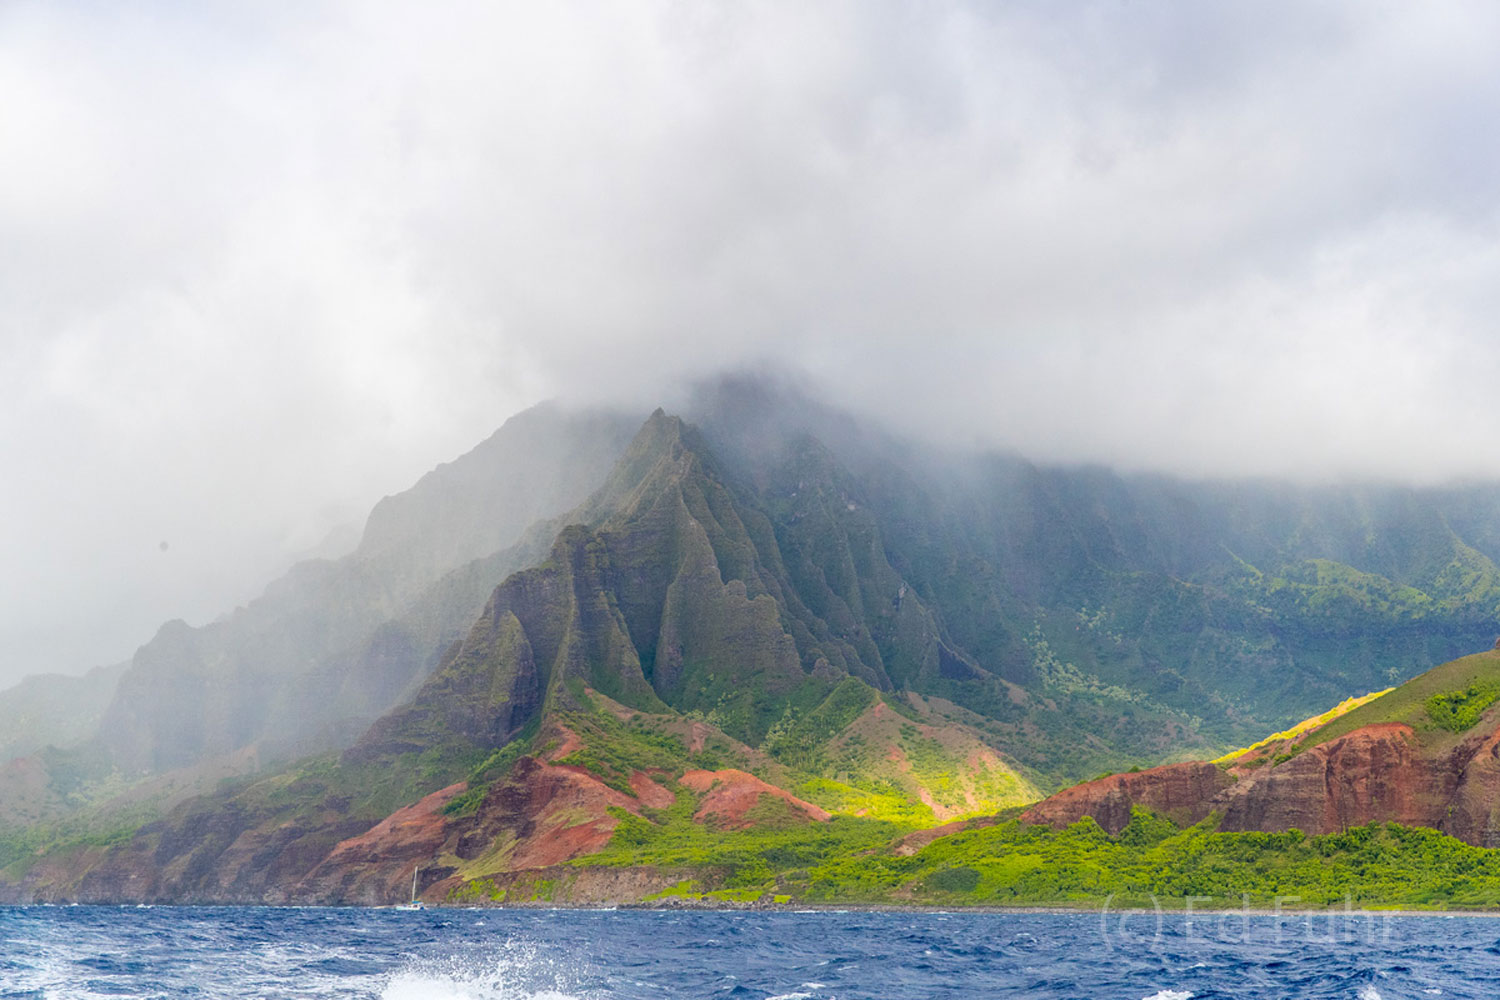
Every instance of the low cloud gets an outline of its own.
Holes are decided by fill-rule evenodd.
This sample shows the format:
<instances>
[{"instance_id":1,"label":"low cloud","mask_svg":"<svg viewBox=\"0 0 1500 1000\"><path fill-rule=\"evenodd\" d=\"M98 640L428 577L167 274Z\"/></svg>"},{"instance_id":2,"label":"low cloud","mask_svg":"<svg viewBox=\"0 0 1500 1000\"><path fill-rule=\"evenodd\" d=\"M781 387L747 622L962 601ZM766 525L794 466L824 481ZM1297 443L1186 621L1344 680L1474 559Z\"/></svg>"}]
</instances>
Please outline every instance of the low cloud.
<instances>
[{"instance_id":1,"label":"low cloud","mask_svg":"<svg viewBox=\"0 0 1500 1000\"><path fill-rule=\"evenodd\" d=\"M1036 458L1209 475L1492 479L1500 413L1487 399L1500 374L1497 298L1497 13L1482 5L1032 3L1028 4L488 4L106 5L16 1L0 18L0 443L6 456L0 676L122 659L167 616L201 621L249 597L293 556L541 397L651 404L678 380L750 363L801 371L841 404L944 441L1017 449Z\"/></svg>"}]
</instances>

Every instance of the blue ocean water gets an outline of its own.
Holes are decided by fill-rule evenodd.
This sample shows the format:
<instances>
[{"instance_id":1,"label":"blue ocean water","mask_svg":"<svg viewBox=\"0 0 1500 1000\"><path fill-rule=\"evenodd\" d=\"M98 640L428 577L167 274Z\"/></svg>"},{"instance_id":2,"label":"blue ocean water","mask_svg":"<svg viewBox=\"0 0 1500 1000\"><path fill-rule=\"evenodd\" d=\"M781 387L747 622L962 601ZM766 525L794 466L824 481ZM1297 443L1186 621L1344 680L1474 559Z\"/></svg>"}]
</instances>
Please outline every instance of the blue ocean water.
<instances>
[{"instance_id":1,"label":"blue ocean water","mask_svg":"<svg viewBox=\"0 0 1500 1000\"><path fill-rule=\"evenodd\" d=\"M682 912L442 909L414 912L351 909L0 907L0 998L380 998L386 1000L567 1000L577 998L927 999L993 997L1188 1000L1271 998L1375 1000L1500 997L1500 919L1486 917L1107 913Z\"/></svg>"}]
</instances>

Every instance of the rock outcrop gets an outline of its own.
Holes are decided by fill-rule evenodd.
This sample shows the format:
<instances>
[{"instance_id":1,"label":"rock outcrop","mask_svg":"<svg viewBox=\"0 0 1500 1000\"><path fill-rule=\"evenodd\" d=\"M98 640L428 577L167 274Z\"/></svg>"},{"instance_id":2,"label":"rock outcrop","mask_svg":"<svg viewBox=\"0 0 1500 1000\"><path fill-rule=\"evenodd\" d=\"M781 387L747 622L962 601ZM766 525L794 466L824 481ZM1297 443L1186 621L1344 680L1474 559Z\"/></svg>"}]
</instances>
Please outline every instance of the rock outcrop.
<instances>
[{"instance_id":1,"label":"rock outcrop","mask_svg":"<svg viewBox=\"0 0 1500 1000\"><path fill-rule=\"evenodd\" d=\"M1234 785L1234 779L1212 763L1190 762L1113 775L1069 788L1028 809L1021 817L1024 822L1064 827L1090 815L1111 835L1119 833L1130 820L1132 808L1139 806L1167 816L1180 824L1188 825L1199 822L1209 815L1219 794Z\"/></svg>"},{"instance_id":2,"label":"rock outcrop","mask_svg":"<svg viewBox=\"0 0 1500 1000\"><path fill-rule=\"evenodd\" d=\"M14 786L18 823L39 824L47 803L67 805L112 782L246 755L230 781L164 800L155 814L0 866L0 893L98 901L394 901L419 863L429 899L560 866L620 838L612 863L653 823L819 823L828 813L776 786L780 783L842 814L935 823L1030 803L1035 781L1069 781L1122 761L1190 756L1334 692L1419 666L1492 637L1500 571L1449 527L1449 515L1421 506L1435 540L1418 555L1394 559L1344 539L1410 538L1409 521L1304 512L1302 502L1035 469L1018 462L930 457L762 405L727 408L698 428L657 410L631 440L585 448L576 467L551 448L574 439L569 423L541 438L551 486L530 495L534 463L504 461L499 445L432 476L421 489L376 510L360 551L341 561L306 565L245 611L200 629L171 624L139 654L118 687L99 740L66 757L0 769L0 800ZM1365 727L1230 765L1177 764L1079 785L1028 811L1029 820L1061 825L1087 815L1118 832L1140 806L1189 823L1217 813L1227 828L1334 830L1376 818L1434 825L1480 843L1496 840L1500 767L1490 725L1428 745L1410 726ZM1457 680L1420 696L1467 691Z\"/></svg>"},{"instance_id":3,"label":"rock outcrop","mask_svg":"<svg viewBox=\"0 0 1500 1000\"><path fill-rule=\"evenodd\" d=\"M1297 828L1309 834L1332 833L1378 821L1441 828L1461 774L1450 759L1425 757L1411 727L1394 723L1368 726L1333 741L1315 747L1280 764L1252 771L1211 803L1223 816L1222 830L1274 830Z\"/></svg>"},{"instance_id":4,"label":"rock outcrop","mask_svg":"<svg viewBox=\"0 0 1500 1000\"><path fill-rule=\"evenodd\" d=\"M1482 725L1473 736L1438 746L1425 745L1411 725L1397 721L1367 725L1273 763L1260 756L1243 765L1223 767L1207 762L1176 764L1134 773L1113 775L1069 788L1025 811L1022 820L1060 828L1088 816L1113 835L1129 823L1132 807L1148 808L1181 824L1195 823L1217 813L1219 830L1231 832L1300 830L1310 835L1330 834L1375 822L1432 828L1478 846L1500 847L1500 729Z\"/></svg>"}]
</instances>

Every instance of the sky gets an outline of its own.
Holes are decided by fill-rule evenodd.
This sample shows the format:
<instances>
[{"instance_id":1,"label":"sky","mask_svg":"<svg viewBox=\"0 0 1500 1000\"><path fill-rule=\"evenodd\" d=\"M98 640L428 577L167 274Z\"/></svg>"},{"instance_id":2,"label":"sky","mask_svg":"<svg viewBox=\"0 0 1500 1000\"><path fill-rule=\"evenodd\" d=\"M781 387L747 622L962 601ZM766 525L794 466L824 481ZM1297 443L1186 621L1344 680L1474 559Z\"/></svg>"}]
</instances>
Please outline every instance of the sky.
<instances>
[{"instance_id":1,"label":"sky","mask_svg":"<svg viewBox=\"0 0 1500 1000\"><path fill-rule=\"evenodd\" d=\"M1434 482L1500 478L1500 238L1500 6L1484 3L871 2L383 3L378 0L219 3L2 0L0 29L0 681L124 660L170 617L199 624L248 600L298 556L346 548L373 502L476 444L513 412L546 398L647 407L685 380L745 364L795 372L836 403L921 438L1017 450L1033 458L1183 474Z\"/></svg>"}]
</instances>

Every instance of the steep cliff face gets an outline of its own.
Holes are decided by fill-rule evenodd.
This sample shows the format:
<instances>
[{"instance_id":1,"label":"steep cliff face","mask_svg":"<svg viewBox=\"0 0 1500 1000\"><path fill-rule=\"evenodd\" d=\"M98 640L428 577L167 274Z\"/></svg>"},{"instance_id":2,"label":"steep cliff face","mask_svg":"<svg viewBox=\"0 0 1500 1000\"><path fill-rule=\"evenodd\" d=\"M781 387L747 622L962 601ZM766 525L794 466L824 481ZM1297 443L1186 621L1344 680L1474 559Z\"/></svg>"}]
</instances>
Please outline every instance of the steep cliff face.
<instances>
[{"instance_id":1,"label":"steep cliff face","mask_svg":"<svg viewBox=\"0 0 1500 1000\"><path fill-rule=\"evenodd\" d=\"M1377 821L1444 828L1448 806L1461 777L1450 755L1426 756L1411 726L1391 723L1364 727L1257 774L1248 775L1212 803L1223 814L1222 830L1280 830L1296 828L1311 834L1335 832Z\"/></svg>"},{"instance_id":2,"label":"steep cliff face","mask_svg":"<svg viewBox=\"0 0 1500 1000\"><path fill-rule=\"evenodd\" d=\"M458 745L475 748L493 748L502 746L541 710L542 684L532 647L520 619L496 594L467 638L451 647L435 675L427 681L410 701L378 720L346 754L347 759L376 761Z\"/></svg>"},{"instance_id":3,"label":"steep cliff face","mask_svg":"<svg viewBox=\"0 0 1500 1000\"><path fill-rule=\"evenodd\" d=\"M486 615L513 618L536 666L538 694L566 699L570 678L633 707L703 713L735 737L756 745L786 712L813 708L848 676L887 691L893 686L877 636L895 650L918 649L936 672L943 630L914 594L903 597L900 577L882 561L878 589L869 594L856 573L847 539L837 535L824 540L826 565L781 538L761 496L735 481L691 428L659 411L648 420L607 482L558 536L545 563L507 579L496 592ZM851 610L851 601L891 609L875 622ZM826 582L843 577L842 596ZM794 565L819 586L799 581Z\"/></svg>"},{"instance_id":4,"label":"steep cliff face","mask_svg":"<svg viewBox=\"0 0 1500 1000\"><path fill-rule=\"evenodd\" d=\"M798 395L751 381L729 380L707 390L691 411L715 451L754 488L773 523L788 571L805 601L846 636L866 627L892 684L982 712L1022 762L1069 782L1109 768L1218 749L1284 726L1355 691L1380 690L1494 639L1500 603L1497 533L1500 493L1492 489L1418 490L1387 488L1310 489L1271 483L1192 483L1092 469L1047 468L1006 456L950 453L910 445ZM889 624L920 604L939 629L888 631Z\"/></svg>"},{"instance_id":5,"label":"steep cliff face","mask_svg":"<svg viewBox=\"0 0 1500 1000\"><path fill-rule=\"evenodd\" d=\"M1480 846L1500 846L1500 703L1485 702L1469 725L1454 731L1434 705L1434 699L1491 698L1500 690L1500 652L1492 651L1440 666L1413 681L1293 738L1272 741L1220 764L1196 762L1107 777L1070 788L1028 809L1022 819L1062 827L1089 815L1114 834L1129 821L1131 807L1149 808L1182 823L1195 823L1217 813L1220 831L1271 831L1298 829L1311 835L1333 833L1375 822L1428 827Z\"/></svg>"},{"instance_id":6,"label":"steep cliff face","mask_svg":"<svg viewBox=\"0 0 1500 1000\"><path fill-rule=\"evenodd\" d=\"M1032 807L1022 814L1023 821L1061 828L1089 816L1112 835L1117 835L1130 821L1132 808L1141 807L1166 816L1181 825L1190 825L1201 821L1209 815L1219 794L1234 785L1234 779L1212 763L1191 762L1163 766L1138 772L1114 775L1067 789Z\"/></svg>"},{"instance_id":7,"label":"steep cliff face","mask_svg":"<svg viewBox=\"0 0 1500 1000\"><path fill-rule=\"evenodd\" d=\"M444 647L464 633L496 583L531 560L531 549L505 555L534 521L571 509L598 487L630 439L637 420L611 413L568 413L551 406L520 413L475 450L429 474L405 493L384 499L372 512L358 551L339 560L301 563L247 606L201 629L171 622L135 655L97 729L97 739L125 773L147 773L187 766L255 744L293 754L342 745L395 704L432 669Z\"/></svg>"},{"instance_id":8,"label":"steep cliff face","mask_svg":"<svg viewBox=\"0 0 1500 1000\"><path fill-rule=\"evenodd\" d=\"M657 430L680 443L673 453L630 440L639 423L617 415L568 413L546 406L518 416L478 448L375 507L358 551L342 560L301 565L249 606L201 629L172 623L136 655L96 733L122 775L186 768L254 746L262 759L346 746L374 719L404 700L436 667L508 573L545 559L564 516L601 536L611 560L629 571L605 576L649 684L667 702L720 717L746 737L775 723L723 674L686 654L688 647L735 651L781 701L815 702L797 675L860 679L880 690L908 690L977 711L1010 754L1056 783L1172 753L1210 751L1282 724L1351 690L1379 689L1491 636L1500 602L1499 493L1493 490L1303 489L1271 484L1194 483L1034 465L1008 456L942 453L913 445L764 381L730 379L701 391L690 408L701 434L662 417Z\"/></svg>"},{"instance_id":9,"label":"steep cliff face","mask_svg":"<svg viewBox=\"0 0 1500 1000\"><path fill-rule=\"evenodd\" d=\"M1304 496L1124 479L1099 470L1042 470L1014 460L940 458L829 424L822 415L776 414L764 403L707 406L703 430L656 411L575 506L522 532L516 521L540 508L462 462L380 509L356 558L304 567L246 612L205 630L170 624L123 677L101 746L125 772L147 772L239 752L253 769L299 749L333 751L174 806L156 824L84 838L31 866L17 890L67 899L383 901L419 866L428 889L442 893L553 866L604 846L621 824L637 833L687 818L729 830L745 819L821 823L821 813L935 822L1034 801L1037 790L1121 761L1221 749L1228 735L1371 673L1400 672L1488 620L1498 574L1423 501L1318 504ZM1439 825L1481 842L1495 837L1496 752L1490 719L1458 736L1415 718L1364 713L1225 765L1179 764L1074 787L1027 814L1060 825L1090 814L1117 831L1139 805L1190 823L1215 812L1234 828L1327 830L1383 817ZM58 769L36 764L0 770L33 803L59 800ZM575 492L588 475L553 467L583 453L558 445L545 495ZM1400 547L1356 544L1387 524L1411 534ZM495 543L501 529L518 544L454 568L451 562Z\"/></svg>"}]
</instances>

